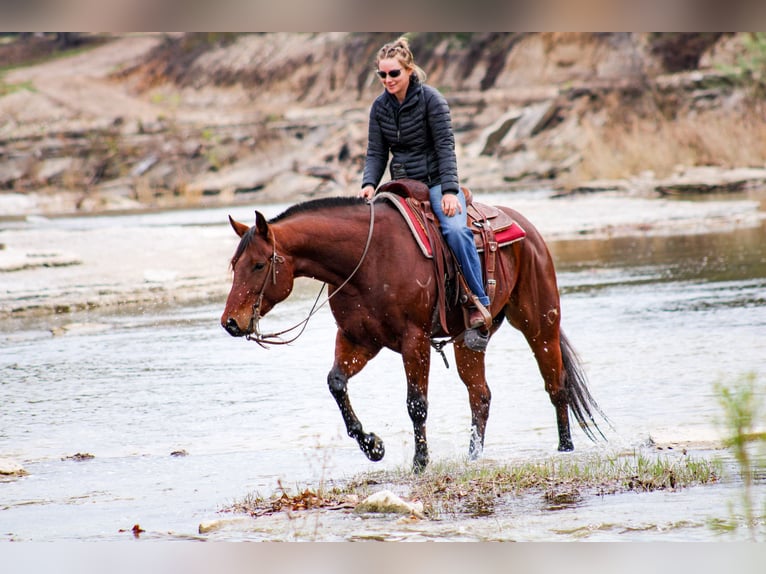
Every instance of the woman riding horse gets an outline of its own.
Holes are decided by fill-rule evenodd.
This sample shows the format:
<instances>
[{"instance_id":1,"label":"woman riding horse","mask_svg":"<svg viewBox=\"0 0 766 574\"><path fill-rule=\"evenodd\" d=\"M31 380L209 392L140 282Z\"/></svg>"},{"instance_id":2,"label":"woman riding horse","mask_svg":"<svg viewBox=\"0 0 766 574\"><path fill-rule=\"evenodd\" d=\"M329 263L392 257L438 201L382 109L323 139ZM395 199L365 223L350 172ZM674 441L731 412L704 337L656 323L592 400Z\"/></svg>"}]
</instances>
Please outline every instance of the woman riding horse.
<instances>
[{"instance_id":1,"label":"woman riding horse","mask_svg":"<svg viewBox=\"0 0 766 574\"><path fill-rule=\"evenodd\" d=\"M439 279L432 261L423 256L400 213L388 203L371 201L392 153L392 177L416 179L429 186L431 206L439 218L448 244L454 251L476 303L466 332L462 309L450 308L445 325L437 334L453 342L458 374L467 388L471 414L470 458L481 455L492 396L485 375L485 353L470 346L465 335L485 330L487 341L506 320L524 335L534 355L556 415L560 451L573 450L569 419L570 410L586 435L593 440L602 433L592 415L602 414L589 392L580 362L560 328L560 300L553 260L543 238L532 223L512 208L496 207L525 230L525 239L497 248L497 268L505 280L497 282L492 301L488 299L482 283L482 269L468 224L465 198L459 187L448 103L437 90L424 84L405 38L381 48L375 64L386 90L374 101L370 113L369 140L361 197L330 198L297 204L269 221L258 211L253 227L230 219L241 241L231 261L233 281L220 322L230 335L254 340L264 346L275 342L274 336L261 333L260 320L292 291L295 277L309 277L329 285L328 301L337 325L334 363L327 377L328 387L339 408L348 433L370 460L377 461L385 455L384 443L375 433L366 431L352 408L347 385L384 347L402 355L407 382L407 409L413 425L415 449L412 468L422 471L429 459L426 430L430 360Z\"/></svg>"},{"instance_id":2,"label":"woman riding horse","mask_svg":"<svg viewBox=\"0 0 766 574\"><path fill-rule=\"evenodd\" d=\"M372 104L369 120L368 143L361 196L371 200L381 179L391 153L391 179L409 178L421 181L429 187L431 206L440 223L443 236L456 258L469 288L475 296L474 305L469 309L468 323L470 329L486 329L491 321L491 316L486 308L491 303L484 289L481 266L471 230L467 226L467 214L466 199L458 183L457 163L449 107L446 100L438 90L424 83L425 73L415 62L406 37L401 37L379 49L376 60L377 73L385 89Z\"/></svg>"}]
</instances>

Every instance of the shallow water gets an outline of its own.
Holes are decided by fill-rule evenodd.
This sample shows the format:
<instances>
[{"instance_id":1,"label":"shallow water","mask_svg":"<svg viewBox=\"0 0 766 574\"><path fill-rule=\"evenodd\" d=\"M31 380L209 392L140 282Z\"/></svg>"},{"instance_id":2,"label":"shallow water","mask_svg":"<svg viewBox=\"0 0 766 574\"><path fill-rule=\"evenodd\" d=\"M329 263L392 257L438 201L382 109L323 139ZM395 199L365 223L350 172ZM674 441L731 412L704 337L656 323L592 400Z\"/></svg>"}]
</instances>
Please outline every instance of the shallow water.
<instances>
[{"instance_id":1,"label":"shallow water","mask_svg":"<svg viewBox=\"0 0 766 574\"><path fill-rule=\"evenodd\" d=\"M325 480L341 481L360 472L410 465L413 448L403 371L398 355L383 351L350 385L351 400L365 428L384 438L387 455L381 463L369 463L346 433L324 380L332 362L334 324L328 309L316 315L298 342L268 350L229 336L217 325L224 300L180 308L150 307L117 313L97 310L55 318L56 326L39 318L1 325L0 388L0 455L21 462L30 475L0 480L0 538L8 540L117 540L130 538L133 525L140 524L144 538L196 538L198 523L219 518L218 510L251 492L269 495L283 485L288 489ZM710 456L710 441L717 439L715 382L731 383L747 372L766 373L766 230L764 226L729 233L552 242L562 293L563 327L585 362L592 393L615 426L607 445L592 445L578 428L572 429L577 452L641 449L650 440ZM240 521L204 537L225 540L355 539L422 540L717 540L721 537L705 524L711 517L728 518L728 503L739 500L736 483L671 492L593 497L552 512L537 496L521 498L490 518L442 520L403 525L388 517L366 520L349 516L312 515ZM486 360L493 397L484 458L506 462L554 456L557 443L554 414L529 350L520 334L507 325L492 339ZM449 369L433 354L430 385L429 440L432 460L460 459L467 453L470 416L466 395L448 348ZM307 280L264 321L268 330L292 325L307 313L319 285ZM190 224L204 223L195 212L145 217L146 225L188 217ZM104 225L104 219L72 220L65 225ZM93 459L72 460L77 453L93 454ZM70 325L54 337L50 327Z\"/></svg>"}]
</instances>

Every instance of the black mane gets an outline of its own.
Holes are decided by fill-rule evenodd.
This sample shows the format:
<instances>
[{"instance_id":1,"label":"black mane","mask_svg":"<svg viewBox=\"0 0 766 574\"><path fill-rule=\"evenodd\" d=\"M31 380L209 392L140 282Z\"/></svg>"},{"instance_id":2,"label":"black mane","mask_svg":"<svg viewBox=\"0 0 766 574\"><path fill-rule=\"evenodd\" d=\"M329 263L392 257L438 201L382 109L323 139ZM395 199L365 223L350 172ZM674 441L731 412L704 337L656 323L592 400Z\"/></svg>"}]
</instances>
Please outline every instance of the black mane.
<instances>
[{"instance_id":1,"label":"black mane","mask_svg":"<svg viewBox=\"0 0 766 574\"><path fill-rule=\"evenodd\" d=\"M362 205L367 201L363 198L357 197L337 196L339 197L330 197L311 200L293 205L280 214L272 218L268 223L276 223L297 214L315 211L320 209L350 206L357 205Z\"/></svg>"},{"instance_id":2,"label":"black mane","mask_svg":"<svg viewBox=\"0 0 766 574\"><path fill-rule=\"evenodd\" d=\"M311 212L322 209L358 205L362 205L367 201L363 198L357 197L351 197L339 196L311 200L293 205L280 214L272 218L269 222L270 224L278 222L300 213ZM242 237L237 249L231 260L232 269L252 241L255 231L255 227L251 227Z\"/></svg>"}]
</instances>

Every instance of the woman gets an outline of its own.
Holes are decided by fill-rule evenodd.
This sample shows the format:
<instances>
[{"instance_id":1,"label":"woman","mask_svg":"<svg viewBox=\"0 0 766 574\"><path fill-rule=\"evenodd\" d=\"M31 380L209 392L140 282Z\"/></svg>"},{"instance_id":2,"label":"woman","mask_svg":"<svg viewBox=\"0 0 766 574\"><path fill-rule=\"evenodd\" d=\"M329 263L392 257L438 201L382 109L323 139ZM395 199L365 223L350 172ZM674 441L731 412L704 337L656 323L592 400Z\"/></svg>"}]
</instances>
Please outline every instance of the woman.
<instances>
[{"instance_id":1,"label":"woman","mask_svg":"<svg viewBox=\"0 0 766 574\"><path fill-rule=\"evenodd\" d=\"M367 153L360 196L371 199L382 177L391 154L391 179L410 178L424 182L430 188L430 204L440 223L443 236L455 255L469 288L478 299L478 306L469 310L469 328L474 329L487 327L485 319L491 317L486 309L490 302L484 290L481 265L471 231L467 226L467 211L465 197L459 186L454 142L449 107L446 100L438 90L424 83L426 74L415 64L407 39L403 37L385 45L379 50L376 60L377 71L385 90L373 103L370 111Z\"/></svg>"}]
</instances>

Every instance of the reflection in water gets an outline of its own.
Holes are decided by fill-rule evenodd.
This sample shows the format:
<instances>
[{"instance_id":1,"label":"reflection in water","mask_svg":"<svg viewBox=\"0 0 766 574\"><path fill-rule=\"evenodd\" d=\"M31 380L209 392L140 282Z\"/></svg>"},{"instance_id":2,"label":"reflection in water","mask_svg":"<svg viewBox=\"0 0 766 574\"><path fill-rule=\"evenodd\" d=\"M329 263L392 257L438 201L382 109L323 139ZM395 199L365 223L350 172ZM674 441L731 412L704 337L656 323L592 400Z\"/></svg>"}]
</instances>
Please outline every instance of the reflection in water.
<instances>
[{"instance_id":1,"label":"reflection in water","mask_svg":"<svg viewBox=\"0 0 766 574\"><path fill-rule=\"evenodd\" d=\"M766 278L766 221L760 227L727 233L674 236L621 237L612 239L551 242L550 246L559 272L581 272L589 269L593 271L594 285L598 285L600 274L617 269L623 277L641 279L656 282L681 281L735 281Z\"/></svg>"}]
</instances>

